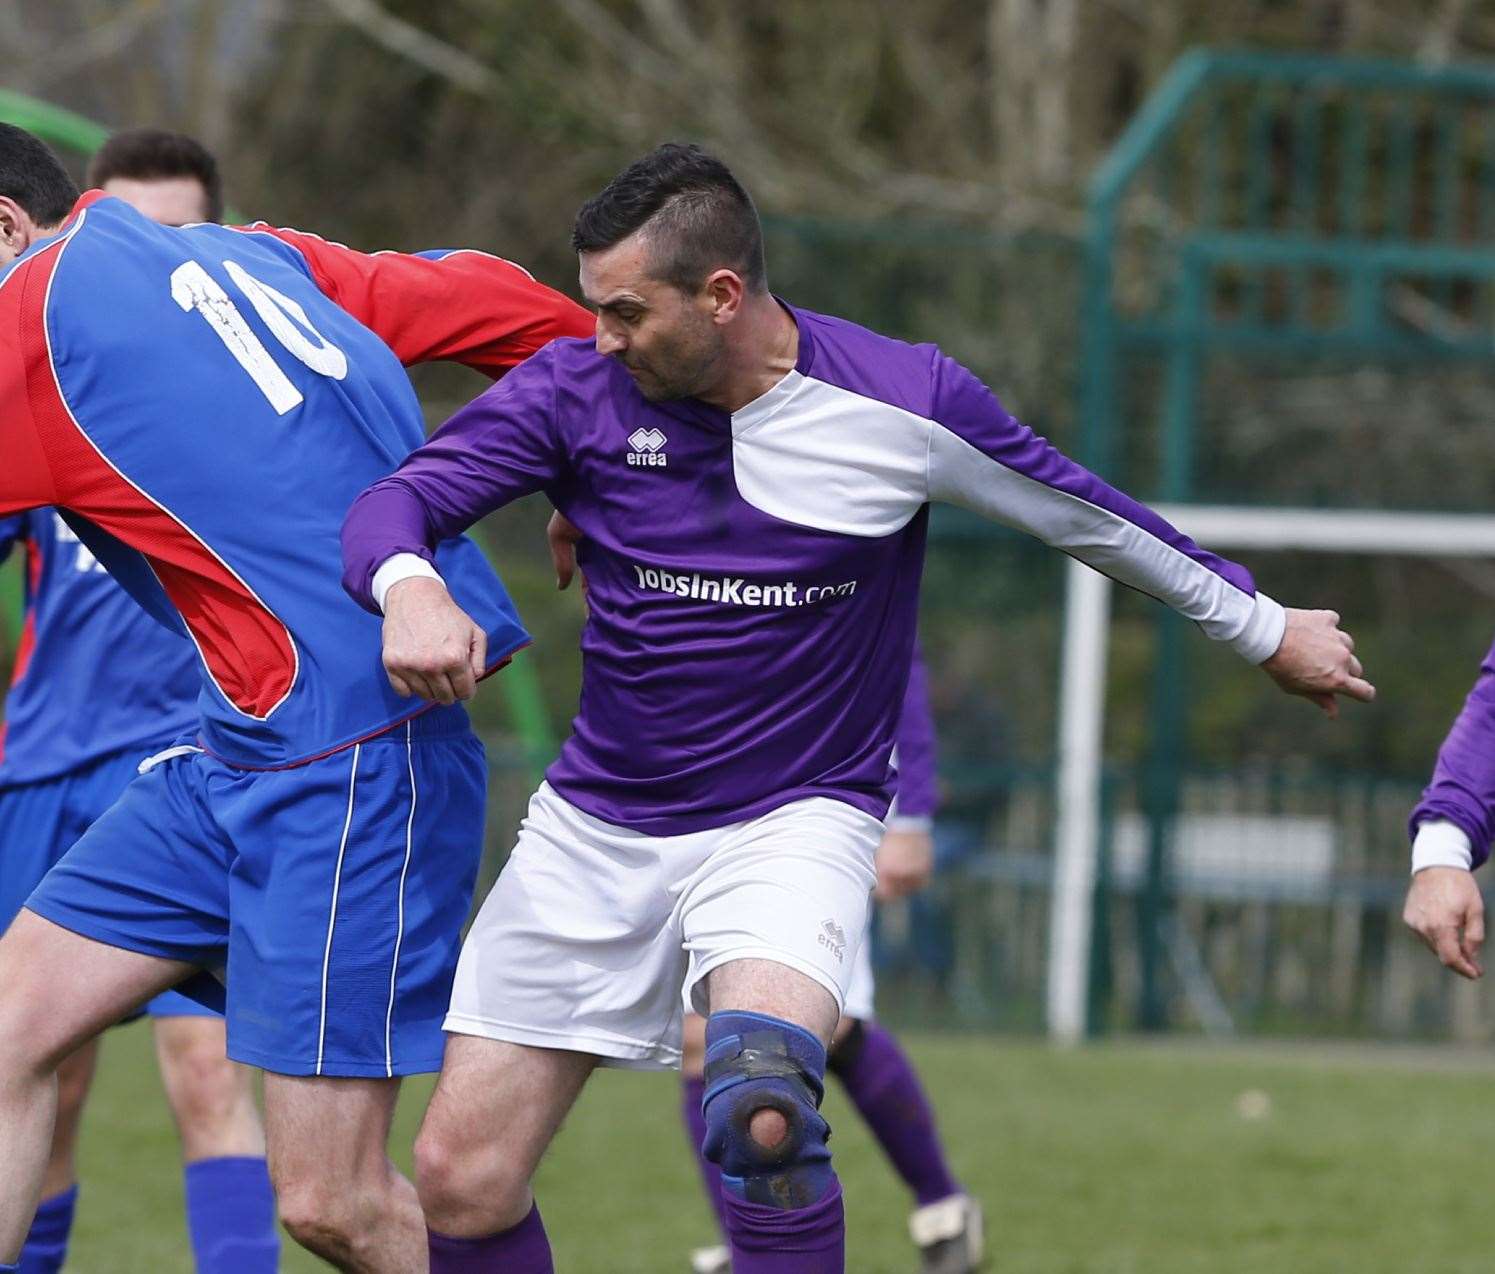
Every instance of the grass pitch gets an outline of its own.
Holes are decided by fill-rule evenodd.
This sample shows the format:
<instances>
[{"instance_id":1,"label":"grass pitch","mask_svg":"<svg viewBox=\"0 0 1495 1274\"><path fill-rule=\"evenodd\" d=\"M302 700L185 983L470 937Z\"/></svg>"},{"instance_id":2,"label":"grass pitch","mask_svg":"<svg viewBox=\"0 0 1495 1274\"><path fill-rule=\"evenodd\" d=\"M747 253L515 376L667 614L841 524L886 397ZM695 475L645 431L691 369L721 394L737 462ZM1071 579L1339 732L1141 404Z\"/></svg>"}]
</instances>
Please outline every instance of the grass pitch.
<instances>
[{"instance_id":1,"label":"grass pitch","mask_svg":"<svg viewBox=\"0 0 1495 1274\"><path fill-rule=\"evenodd\" d=\"M925 1036L908 1040L932 1091L959 1175L986 1203L995 1274L1474 1274L1495 1269L1495 1220L1487 1180L1495 1134L1495 1058L1443 1051L1316 1050L1113 1044L1069 1054L1007 1039ZM594 1081L543 1167L537 1187L562 1274L684 1274L686 1249L711 1239L711 1227L683 1141L674 1076L607 1072ZM81 1274L189 1274L176 1151L143 1024L115 1031L108 1039L82 1145L83 1192L70 1271ZM833 1083L827 1107L848 1199L849 1269L854 1274L910 1274L917 1266L905 1232L906 1196ZM396 1157L404 1162L429 1087L409 1083L394 1134ZM307 1272L325 1267L288 1245L283 1269Z\"/></svg>"}]
</instances>

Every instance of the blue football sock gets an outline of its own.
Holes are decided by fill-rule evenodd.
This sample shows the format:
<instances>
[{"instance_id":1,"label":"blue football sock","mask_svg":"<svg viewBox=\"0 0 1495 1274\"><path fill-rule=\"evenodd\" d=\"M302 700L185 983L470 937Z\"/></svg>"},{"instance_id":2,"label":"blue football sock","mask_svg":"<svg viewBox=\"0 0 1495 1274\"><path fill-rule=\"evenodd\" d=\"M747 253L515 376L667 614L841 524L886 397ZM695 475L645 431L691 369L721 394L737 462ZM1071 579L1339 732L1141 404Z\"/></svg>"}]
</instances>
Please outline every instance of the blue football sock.
<instances>
[{"instance_id":1,"label":"blue football sock","mask_svg":"<svg viewBox=\"0 0 1495 1274\"><path fill-rule=\"evenodd\" d=\"M25 1274L55 1274L63 1269L78 1195L78 1185L74 1185L67 1190L42 1200L38 1207L20 1254L19 1264L12 1266L0 1266L0 1271L10 1269Z\"/></svg>"},{"instance_id":2,"label":"blue football sock","mask_svg":"<svg viewBox=\"0 0 1495 1274\"><path fill-rule=\"evenodd\" d=\"M188 1226L198 1274L276 1274L280 1245L276 1223L274 1198L264 1157L234 1156L206 1159L185 1165L184 1176Z\"/></svg>"}]
</instances>

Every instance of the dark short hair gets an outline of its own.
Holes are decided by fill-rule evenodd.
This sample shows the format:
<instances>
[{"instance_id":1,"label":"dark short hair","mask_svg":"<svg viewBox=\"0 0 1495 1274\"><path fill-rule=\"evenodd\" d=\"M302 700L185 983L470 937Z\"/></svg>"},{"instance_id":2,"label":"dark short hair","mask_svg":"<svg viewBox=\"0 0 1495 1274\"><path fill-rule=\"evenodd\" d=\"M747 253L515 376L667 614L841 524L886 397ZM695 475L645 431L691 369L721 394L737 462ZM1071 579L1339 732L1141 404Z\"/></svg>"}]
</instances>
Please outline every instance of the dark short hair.
<instances>
[{"instance_id":1,"label":"dark short hair","mask_svg":"<svg viewBox=\"0 0 1495 1274\"><path fill-rule=\"evenodd\" d=\"M735 270L753 291L763 291L767 287L761 224L750 196L724 163L697 146L667 142L623 170L578 211L571 242L577 252L592 252L611 247L648 225L653 249L652 269L656 276L684 291L695 291L713 270L725 267Z\"/></svg>"},{"instance_id":2,"label":"dark short hair","mask_svg":"<svg viewBox=\"0 0 1495 1274\"><path fill-rule=\"evenodd\" d=\"M222 184L216 160L202 144L187 135L149 128L122 131L112 135L96 153L89 165L87 179L91 187L99 187L114 178L144 181L174 178L196 179L205 191L208 221L219 221L223 214Z\"/></svg>"},{"instance_id":3,"label":"dark short hair","mask_svg":"<svg viewBox=\"0 0 1495 1274\"><path fill-rule=\"evenodd\" d=\"M39 227L53 227L65 220L78 198L79 192L71 177L53 152L31 133L12 125L0 124L0 194L14 200Z\"/></svg>"}]
</instances>

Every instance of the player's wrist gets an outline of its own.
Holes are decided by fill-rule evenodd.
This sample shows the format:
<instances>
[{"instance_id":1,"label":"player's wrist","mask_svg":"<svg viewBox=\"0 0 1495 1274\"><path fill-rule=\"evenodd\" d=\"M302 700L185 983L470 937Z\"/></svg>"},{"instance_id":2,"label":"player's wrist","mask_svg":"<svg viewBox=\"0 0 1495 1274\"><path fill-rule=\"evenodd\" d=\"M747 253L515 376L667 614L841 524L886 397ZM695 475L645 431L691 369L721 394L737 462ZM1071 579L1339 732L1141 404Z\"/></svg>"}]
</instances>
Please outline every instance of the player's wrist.
<instances>
[{"instance_id":1,"label":"player's wrist","mask_svg":"<svg viewBox=\"0 0 1495 1274\"><path fill-rule=\"evenodd\" d=\"M1471 871L1473 864L1472 845L1466 833L1450 820L1436 819L1419 824L1413 843L1411 871L1413 875L1431 867L1447 867Z\"/></svg>"},{"instance_id":2,"label":"player's wrist","mask_svg":"<svg viewBox=\"0 0 1495 1274\"><path fill-rule=\"evenodd\" d=\"M888 819L886 825L888 831L893 832L918 833L928 834L932 830L933 822L932 816L911 814L907 815L899 814L893 814Z\"/></svg>"},{"instance_id":3,"label":"player's wrist","mask_svg":"<svg viewBox=\"0 0 1495 1274\"><path fill-rule=\"evenodd\" d=\"M444 588L444 581L431 563L416 553L395 553L384 561L376 571L371 582L371 594L380 612L385 614L390 593L396 586L410 580L420 579L434 582Z\"/></svg>"},{"instance_id":4,"label":"player's wrist","mask_svg":"<svg viewBox=\"0 0 1495 1274\"><path fill-rule=\"evenodd\" d=\"M1261 665L1271 660L1282 647L1287 628L1287 613L1284 607L1265 593L1258 592L1254 599L1252 612L1243 628L1228 644L1250 663Z\"/></svg>"}]
</instances>

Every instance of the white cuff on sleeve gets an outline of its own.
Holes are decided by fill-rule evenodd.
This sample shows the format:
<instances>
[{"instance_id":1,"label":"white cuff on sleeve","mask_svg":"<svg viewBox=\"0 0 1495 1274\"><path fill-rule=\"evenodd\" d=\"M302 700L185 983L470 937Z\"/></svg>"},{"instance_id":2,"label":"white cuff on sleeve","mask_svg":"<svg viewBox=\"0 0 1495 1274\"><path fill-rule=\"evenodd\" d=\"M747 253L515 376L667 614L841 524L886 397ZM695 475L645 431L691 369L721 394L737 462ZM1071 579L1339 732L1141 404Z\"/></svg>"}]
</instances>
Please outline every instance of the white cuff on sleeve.
<instances>
[{"instance_id":1,"label":"white cuff on sleeve","mask_svg":"<svg viewBox=\"0 0 1495 1274\"><path fill-rule=\"evenodd\" d=\"M425 577L441 581L441 576L431 564L419 555L407 552L395 554L384 561L376 571L371 582L371 591L380 613L384 611L387 594L394 585L409 578Z\"/></svg>"},{"instance_id":2,"label":"white cuff on sleeve","mask_svg":"<svg viewBox=\"0 0 1495 1274\"><path fill-rule=\"evenodd\" d=\"M1260 664L1274 655L1281 645L1285 631L1286 617L1284 608L1266 594L1259 592L1255 595L1252 613L1243 629L1228 644L1252 664Z\"/></svg>"},{"instance_id":3,"label":"white cuff on sleeve","mask_svg":"<svg viewBox=\"0 0 1495 1274\"><path fill-rule=\"evenodd\" d=\"M1429 867L1453 867L1468 870L1472 868L1472 849L1468 836L1455 824L1447 820L1430 820L1419 825L1412 848L1412 874Z\"/></svg>"},{"instance_id":4,"label":"white cuff on sleeve","mask_svg":"<svg viewBox=\"0 0 1495 1274\"><path fill-rule=\"evenodd\" d=\"M886 830L896 832L917 832L926 833L931 831L933 826L933 820L932 816L910 815L903 815L891 813L886 822Z\"/></svg>"}]
</instances>

